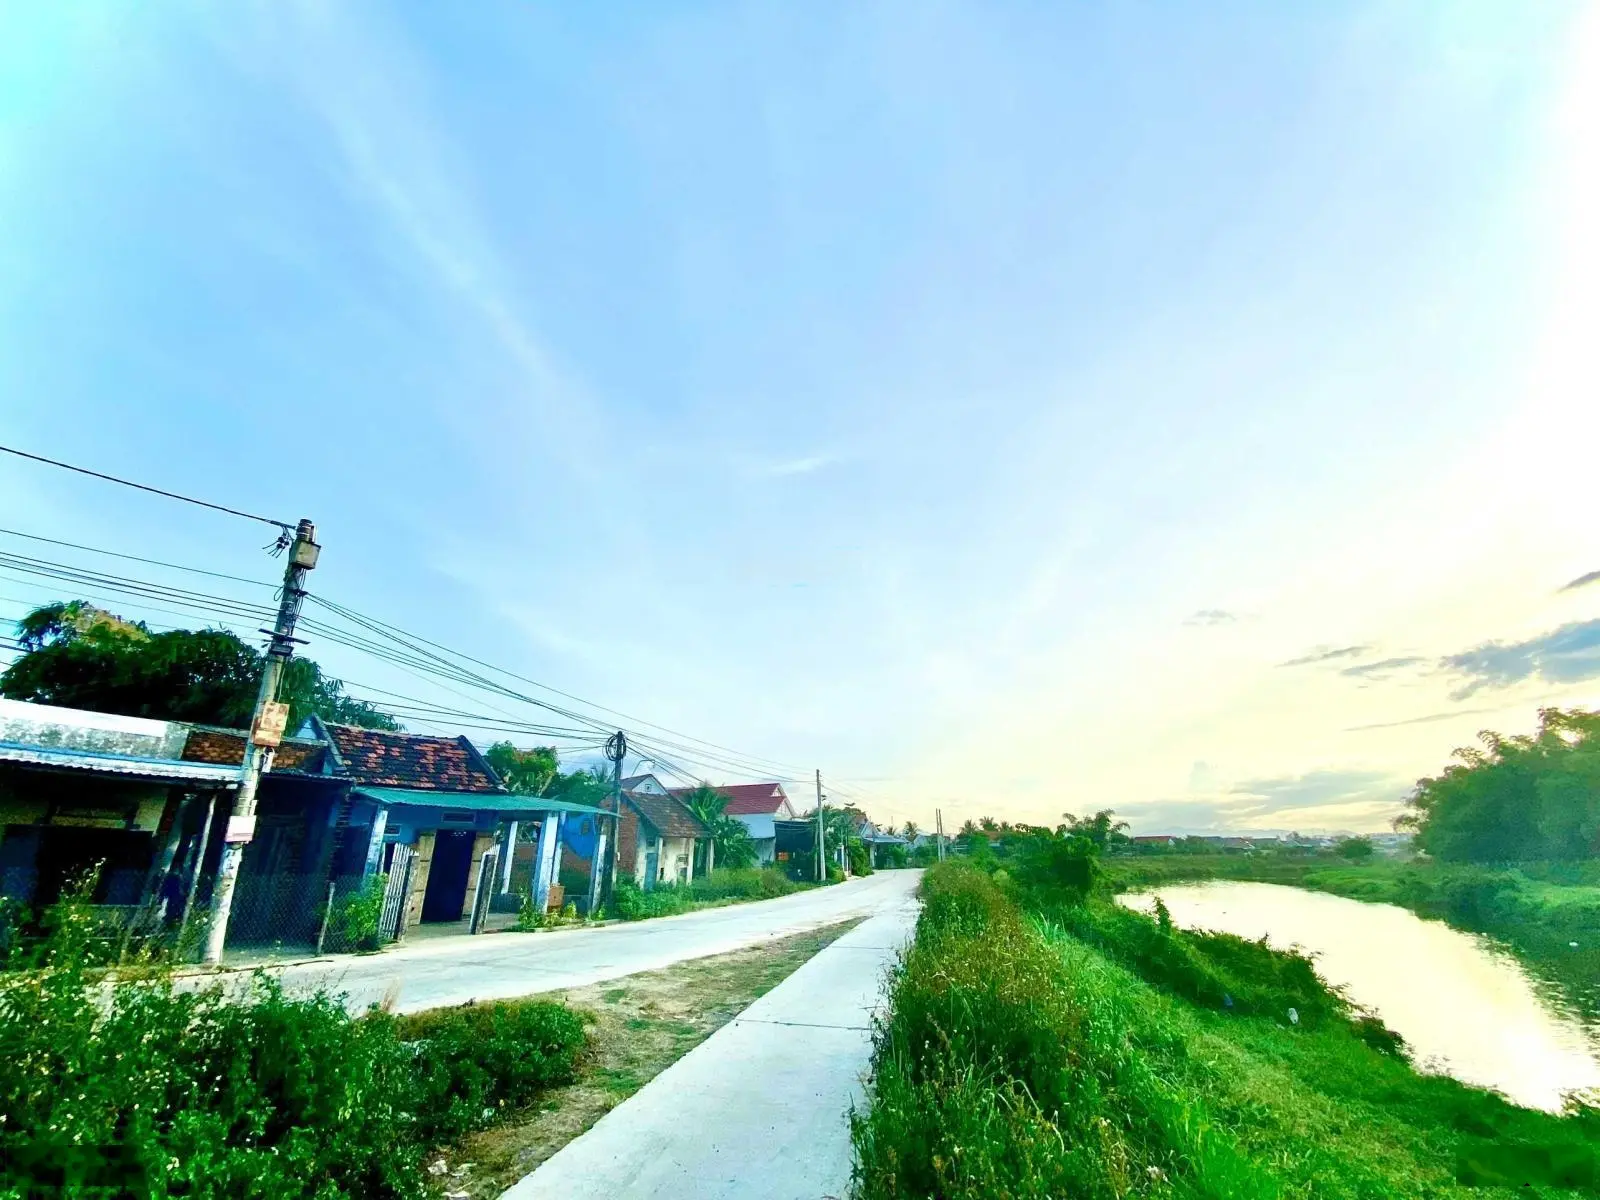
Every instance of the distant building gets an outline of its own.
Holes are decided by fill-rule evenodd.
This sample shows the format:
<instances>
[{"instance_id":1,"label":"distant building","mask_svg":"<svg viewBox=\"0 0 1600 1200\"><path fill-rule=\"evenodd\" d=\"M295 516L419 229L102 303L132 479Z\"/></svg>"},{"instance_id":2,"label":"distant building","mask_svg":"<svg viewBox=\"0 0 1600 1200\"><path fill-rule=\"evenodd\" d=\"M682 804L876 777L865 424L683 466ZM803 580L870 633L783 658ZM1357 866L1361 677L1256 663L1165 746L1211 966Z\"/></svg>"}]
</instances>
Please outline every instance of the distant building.
<instances>
[{"instance_id":1,"label":"distant building","mask_svg":"<svg viewBox=\"0 0 1600 1200\"><path fill-rule=\"evenodd\" d=\"M775 822L796 820L797 815L781 784L773 782L721 785L716 787L716 791L727 798L724 814L740 821L745 827L755 847L759 864L766 865L773 862L778 849ZM679 799L693 792L695 788L677 787L669 790L671 794Z\"/></svg>"}]
</instances>

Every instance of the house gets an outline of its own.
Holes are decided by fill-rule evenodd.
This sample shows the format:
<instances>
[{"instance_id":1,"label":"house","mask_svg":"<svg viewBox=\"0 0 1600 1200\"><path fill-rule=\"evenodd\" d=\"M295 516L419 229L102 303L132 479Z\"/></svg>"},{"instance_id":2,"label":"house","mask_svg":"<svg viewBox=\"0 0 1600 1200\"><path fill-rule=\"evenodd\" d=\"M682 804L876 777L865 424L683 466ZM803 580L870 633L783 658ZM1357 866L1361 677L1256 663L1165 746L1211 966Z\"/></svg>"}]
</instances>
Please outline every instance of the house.
<instances>
[{"instance_id":1,"label":"house","mask_svg":"<svg viewBox=\"0 0 1600 1200\"><path fill-rule=\"evenodd\" d=\"M664 787L654 776L646 774L621 780L623 807L618 833L618 874L632 876L646 891L662 884L682 884L693 880L697 845L710 842L710 831L671 790ZM706 854L714 863L714 851Z\"/></svg>"},{"instance_id":2,"label":"house","mask_svg":"<svg viewBox=\"0 0 1600 1200\"><path fill-rule=\"evenodd\" d=\"M515 910L520 897L509 894L510 850L522 839L534 844L531 886L539 906L549 899L562 825L571 817L593 822L602 810L578 804L510 794L469 740L327 725L314 716L296 737L284 739L258 788L256 823L242 857L228 932L228 948L319 944L335 904L381 882L384 900L378 940L394 940L418 924L453 925L477 932L495 908ZM101 864L92 901L130 916L174 922L207 909L231 819L246 738L241 731L0 700L0 894L34 907L52 904L69 882Z\"/></svg>"},{"instance_id":3,"label":"house","mask_svg":"<svg viewBox=\"0 0 1600 1200\"><path fill-rule=\"evenodd\" d=\"M176 917L195 903L195 891L221 855L222 833L237 785L237 770L185 759L184 749L191 730L183 724L0 699L0 896L35 908L54 903L68 886L98 869L90 902L129 912L159 906ZM161 887L170 872L178 881L171 889Z\"/></svg>"},{"instance_id":4,"label":"house","mask_svg":"<svg viewBox=\"0 0 1600 1200\"><path fill-rule=\"evenodd\" d=\"M490 910L517 907L515 902L495 904L495 896L509 897L510 866L520 834L531 827L535 843L532 891L536 908L545 905L555 875L562 823L571 816L598 817L600 809L573 803L511 794L469 739L328 725L313 715L307 730L327 744L329 770L351 782L345 824L365 835L361 877L384 876L386 936L401 936L408 927L421 924L463 925L473 933L482 928Z\"/></svg>"},{"instance_id":5,"label":"house","mask_svg":"<svg viewBox=\"0 0 1600 1200\"><path fill-rule=\"evenodd\" d=\"M721 785L715 789L727 799L724 814L738 820L744 825L754 845L759 865L768 865L774 861L777 850L775 821L793 821L797 815L781 783L761 783ZM681 797L693 792L692 788L671 789L673 795Z\"/></svg>"}]
</instances>

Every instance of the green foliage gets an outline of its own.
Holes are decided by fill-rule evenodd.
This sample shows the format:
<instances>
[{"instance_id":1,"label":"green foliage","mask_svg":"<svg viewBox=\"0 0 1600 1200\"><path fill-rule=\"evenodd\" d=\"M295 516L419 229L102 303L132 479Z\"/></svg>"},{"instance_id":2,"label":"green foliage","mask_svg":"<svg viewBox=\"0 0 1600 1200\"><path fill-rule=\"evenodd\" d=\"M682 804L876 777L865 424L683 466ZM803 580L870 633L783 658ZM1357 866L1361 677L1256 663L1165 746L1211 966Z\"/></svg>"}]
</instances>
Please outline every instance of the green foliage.
<instances>
[{"instance_id":1,"label":"green foliage","mask_svg":"<svg viewBox=\"0 0 1600 1200\"><path fill-rule=\"evenodd\" d=\"M367 877L355 892L335 899L333 910L329 920L330 949L369 952L381 948L379 929L387 876L380 874Z\"/></svg>"},{"instance_id":2,"label":"green foliage","mask_svg":"<svg viewBox=\"0 0 1600 1200\"><path fill-rule=\"evenodd\" d=\"M1487 731L1479 735L1484 748L1468 747L1456 750L1457 761L1438 776L1420 780L1399 825L1416 830L1417 846L1441 861L1455 862L1570 861L1600 857L1600 713L1548 708L1540 711L1539 731L1533 736L1506 737Z\"/></svg>"},{"instance_id":3,"label":"green foliage","mask_svg":"<svg viewBox=\"0 0 1600 1200\"><path fill-rule=\"evenodd\" d=\"M334 996L288 997L268 975L258 973L244 994L175 985L169 973L150 970L104 990L89 965L95 920L81 892L57 906L35 968L0 975L0 1196L265 1197L312 1200L421 1198L421 1155L429 1146L532 1100L541 1088L569 1079L584 1043L582 1020L559 1005L529 1002L396 1020L380 1013L353 1019Z\"/></svg>"},{"instance_id":4,"label":"green foliage","mask_svg":"<svg viewBox=\"0 0 1600 1200\"><path fill-rule=\"evenodd\" d=\"M1160 910L1154 918L1116 904L1098 902L1051 909L1048 915L1058 920L1063 929L1161 989L1203 1007L1245 1015L1254 1013L1287 1025L1292 1008L1305 1028L1314 1028L1349 1015L1346 1001L1321 982L1310 959L1293 951L1277 951L1268 946L1266 940L1252 941L1226 933L1178 930Z\"/></svg>"},{"instance_id":5,"label":"green foliage","mask_svg":"<svg viewBox=\"0 0 1600 1200\"><path fill-rule=\"evenodd\" d=\"M572 1081L585 1040L584 1019L563 1005L544 1001L515 1001L462 1006L393 1019L374 1016L369 1020L393 1020L395 1031L412 1052L416 1135L426 1146L445 1143L489 1125L508 1112L527 1106L546 1088Z\"/></svg>"},{"instance_id":6,"label":"green foliage","mask_svg":"<svg viewBox=\"0 0 1600 1200\"><path fill-rule=\"evenodd\" d=\"M707 783L702 783L680 798L710 832L714 850L714 863L731 868L742 868L754 866L759 856L753 841L743 823L724 814L728 797Z\"/></svg>"},{"instance_id":7,"label":"green foliage","mask_svg":"<svg viewBox=\"0 0 1600 1200\"><path fill-rule=\"evenodd\" d=\"M699 877L683 885L661 886L645 891L630 877L619 877L613 892L612 905L617 916L625 920L639 920L672 915L708 905L734 901L771 899L803 890L804 885L796 882L778 868L717 868L709 876Z\"/></svg>"},{"instance_id":8,"label":"green foliage","mask_svg":"<svg viewBox=\"0 0 1600 1200\"><path fill-rule=\"evenodd\" d=\"M1366 861L1374 856L1374 847L1370 838L1364 837L1348 837L1340 840L1335 848L1336 852L1340 857L1353 862Z\"/></svg>"},{"instance_id":9,"label":"green foliage","mask_svg":"<svg viewBox=\"0 0 1600 1200\"><path fill-rule=\"evenodd\" d=\"M143 625L125 622L79 601L37 609L18 622L19 636L28 650L0 676L0 694L15 699L145 717L243 727L252 719L263 663L263 654L226 630L178 630L151 634ZM394 717L365 702L346 696L341 682L325 676L311 659L294 659L286 669L279 698L289 704L291 730L313 712L332 722L398 730Z\"/></svg>"},{"instance_id":10,"label":"green foliage","mask_svg":"<svg viewBox=\"0 0 1600 1200\"><path fill-rule=\"evenodd\" d=\"M847 853L849 861L851 874L858 876L865 876L873 873L870 848L864 843L858 840L847 844Z\"/></svg>"},{"instance_id":11,"label":"green foliage","mask_svg":"<svg viewBox=\"0 0 1600 1200\"><path fill-rule=\"evenodd\" d=\"M557 751L551 747L536 747L525 750L519 749L508 741L501 741L492 745L485 754L485 758L511 792L524 795L543 796L560 775Z\"/></svg>"},{"instance_id":12,"label":"green foliage","mask_svg":"<svg viewBox=\"0 0 1600 1200\"><path fill-rule=\"evenodd\" d=\"M1562 1118L1517 1107L1443 1077L1416 1075L1381 1026L1334 1016L1290 1028L1279 1020L1197 1007L1165 985L1148 983L1064 929L1018 909L1003 884L960 863L930 869L915 938L891 980L888 1011L875 1028L871 1107L852 1115L856 1200L1113 1197L1450 1197L1544 1194L1563 1186L1594 1196L1600 1185L1600 1116L1587 1109ZM1301 966L1238 940L1196 943L1199 968L1228 972L1267 992L1300 980ZM1173 936L1160 922L1139 918L1147 932L1096 930L1110 944ZM1092 918L1101 907L1093 900L1060 911ZM1532 1184L1529 1190L1475 1191L1497 1183ZM1164 960L1124 949L1136 966Z\"/></svg>"}]
</instances>

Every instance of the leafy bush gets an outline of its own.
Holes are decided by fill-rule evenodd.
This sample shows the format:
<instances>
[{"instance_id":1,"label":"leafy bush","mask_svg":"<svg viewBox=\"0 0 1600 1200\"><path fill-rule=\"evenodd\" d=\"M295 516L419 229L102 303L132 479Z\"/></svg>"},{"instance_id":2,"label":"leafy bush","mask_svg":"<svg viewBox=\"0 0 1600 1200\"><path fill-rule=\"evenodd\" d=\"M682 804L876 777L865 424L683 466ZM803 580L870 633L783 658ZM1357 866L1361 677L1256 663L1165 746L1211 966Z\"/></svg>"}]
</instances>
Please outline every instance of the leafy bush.
<instances>
[{"instance_id":1,"label":"leafy bush","mask_svg":"<svg viewBox=\"0 0 1600 1200\"><path fill-rule=\"evenodd\" d=\"M863 843L856 841L848 844L847 849L851 875L865 876L873 873L870 848Z\"/></svg>"},{"instance_id":2,"label":"leafy bush","mask_svg":"<svg viewBox=\"0 0 1600 1200\"><path fill-rule=\"evenodd\" d=\"M272 978L259 973L245 991L178 989L170 973L156 968L104 990L90 963L95 919L80 895L58 905L35 966L0 978L0 1195L377 1198L418 1197L421 1155L432 1141L481 1124L507 1106L526 1103L536 1089L569 1078L584 1041L580 1019L556 1005L502 1006L398 1021L380 1013L353 1019L335 996L287 997Z\"/></svg>"},{"instance_id":3,"label":"leafy bush","mask_svg":"<svg viewBox=\"0 0 1600 1200\"><path fill-rule=\"evenodd\" d=\"M647 891L630 877L619 877L614 888L612 904L617 915L625 920L637 920L676 914L704 905L729 900L754 900L775 898L801 890L803 886L776 867L719 869L683 885L662 885Z\"/></svg>"},{"instance_id":4,"label":"leafy bush","mask_svg":"<svg viewBox=\"0 0 1600 1200\"><path fill-rule=\"evenodd\" d=\"M414 1097L418 1135L428 1144L447 1142L486 1126L507 1111L526 1106L543 1090L575 1079L577 1058L585 1043L584 1019L563 1005L539 1000L470 1005L393 1019L396 1035L407 1043L414 1055Z\"/></svg>"},{"instance_id":5,"label":"leafy bush","mask_svg":"<svg viewBox=\"0 0 1600 1200\"><path fill-rule=\"evenodd\" d=\"M387 875L377 874L364 879L357 890L335 900L329 921L330 949L369 952L378 950L382 944L379 932Z\"/></svg>"}]
</instances>

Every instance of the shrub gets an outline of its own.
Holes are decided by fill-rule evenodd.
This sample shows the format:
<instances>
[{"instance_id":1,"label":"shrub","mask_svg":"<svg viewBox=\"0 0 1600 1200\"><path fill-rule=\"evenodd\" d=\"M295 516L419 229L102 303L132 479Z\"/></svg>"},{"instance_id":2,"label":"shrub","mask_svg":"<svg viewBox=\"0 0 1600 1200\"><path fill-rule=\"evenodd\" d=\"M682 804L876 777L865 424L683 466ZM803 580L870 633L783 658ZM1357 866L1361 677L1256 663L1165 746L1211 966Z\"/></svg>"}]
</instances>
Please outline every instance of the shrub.
<instances>
[{"instance_id":1,"label":"shrub","mask_svg":"<svg viewBox=\"0 0 1600 1200\"><path fill-rule=\"evenodd\" d=\"M335 900L329 922L331 949L368 952L378 950L382 946L379 931L387 877L382 873L364 878L357 890Z\"/></svg>"},{"instance_id":2,"label":"shrub","mask_svg":"<svg viewBox=\"0 0 1600 1200\"><path fill-rule=\"evenodd\" d=\"M584 1019L563 1005L539 1000L470 1005L393 1019L395 1033L413 1053L415 1082L414 1100L419 1135L428 1144L447 1142L486 1126L507 1111L524 1107L546 1088L575 1079L577 1059L585 1043Z\"/></svg>"},{"instance_id":3,"label":"shrub","mask_svg":"<svg viewBox=\"0 0 1600 1200\"><path fill-rule=\"evenodd\" d=\"M0 1196L129 1196L377 1198L419 1197L421 1153L434 1141L480 1125L505 1108L527 1102L538 1089L570 1078L584 1039L581 1020L560 1006L530 1002L397 1020L380 1013L353 1019L335 996L290 997L266 974L257 974L245 991L178 989L170 973L157 967L106 990L91 967L95 921L80 893L57 906L35 966L0 979Z\"/></svg>"},{"instance_id":4,"label":"shrub","mask_svg":"<svg viewBox=\"0 0 1600 1200\"><path fill-rule=\"evenodd\" d=\"M685 885L661 885L647 891L630 877L620 877L615 886L612 904L617 915L626 920L639 920L685 912L697 906L733 899L750 900L774 898L801 890L801 886L776 867L718 869Z\"/></svg>"}]
</instances>

